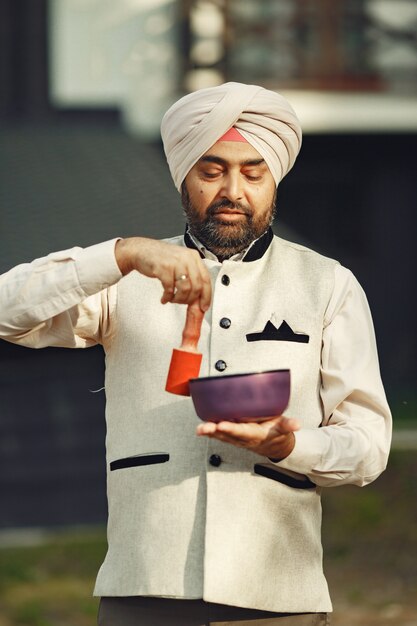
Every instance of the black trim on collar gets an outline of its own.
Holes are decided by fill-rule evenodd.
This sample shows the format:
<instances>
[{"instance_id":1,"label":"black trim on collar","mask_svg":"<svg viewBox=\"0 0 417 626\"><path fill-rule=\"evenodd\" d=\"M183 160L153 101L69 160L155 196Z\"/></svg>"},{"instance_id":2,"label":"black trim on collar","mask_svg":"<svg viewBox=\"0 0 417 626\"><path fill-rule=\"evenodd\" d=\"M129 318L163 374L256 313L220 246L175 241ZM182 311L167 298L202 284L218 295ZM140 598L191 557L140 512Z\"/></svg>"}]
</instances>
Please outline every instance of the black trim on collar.
<instances>
[{"instance_id":1,"label":"black trim on collar","mask_svg":"<svg viewBox=\"0 0 417 626\"><path fill-rule=\"evenodd\" d=\"M199 254L203 260L204 256L201 251L200 251L191 237L188 231L188 227L187 226L184 237L184 241L187 247L190 248L197 250Z\"/></svg>"},{"instance_id":2,"label":"black trim on collar","mask_svg":"<svg viewBox=\"0 0 417 626\"><path fill-rule=\"evenodd\" d=\"M258 260L263 257L270 245L273 239L274 235L271 227L269 227L267 231L258 239L248 251L245 255L242 260L244 262L250 262Z\"/></svg>"},{"instance_id":3,"label":"black trim on collar","mask_svg":"<svg viewBox=\"0 0 417 626\"><path fill-rule=\"evenodd\" d=\"M241 262L250 262L255 261L263 257L265 253L269 247L273 239L274 235L271 227L269 227L267 231L253 244L243 258ZM201 258L204 258L204 256L195 244L187 229L184 236L184 241L187 247L197 250L199 253Z\"/></svg>"}]
</instances>

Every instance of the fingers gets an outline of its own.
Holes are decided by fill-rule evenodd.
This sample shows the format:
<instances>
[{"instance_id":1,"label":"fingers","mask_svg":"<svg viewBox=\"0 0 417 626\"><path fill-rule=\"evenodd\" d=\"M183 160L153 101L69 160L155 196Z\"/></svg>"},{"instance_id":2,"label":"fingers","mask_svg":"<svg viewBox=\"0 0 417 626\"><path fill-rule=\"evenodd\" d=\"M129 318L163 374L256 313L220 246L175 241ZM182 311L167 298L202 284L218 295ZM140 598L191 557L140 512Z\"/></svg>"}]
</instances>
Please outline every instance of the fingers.
<instances>
[{"instance_id":1,"label":"fingers","mask_svg":"<svg viewBox=\"0 0 417 626\"><path fill-rule=\"evenodd\" d=\"M213 423L204 423L199 425L197 429L197 435L204 436L222 441L240 448L244 448L268 458L278 460L282 460L290 454L294 448L296 443L295 437L293 431L285 432L277 431L277 425L281 419L283 427L298 426L297 420L279 417L269 422L269 426L264 427L268 422L239 424L227 422Z\"/></svg>"},{"instance_id":2,"label":"fingers","mask_svg":"<svg viewBox=\"0 0 417 626\"><path fill-rule=\"evenodd\" d=\"M163 286L164 290L161 301L164 304L168 302L180 304L190 304L197 301L202 311L207 311L211 302L211 284L210 275L207 269L196 252L187 250L178 258L173 259L167 271L160 271L158 276Z\"/></svg>"},{"instance_id":3,"label":"fingers","mask_svg":"<svg viewBox=\"0 0 417 626\"><path fill-rule=\"evenodd\" d=\"M255 422L238 422L224 421L216 423L212 422L206 422L198 426L198 430L208 430L204 434L210 434L216 430L220 432L231 434L238 436L249 437L261 432L265 434L272 431L276 434L284 434L295 431L300 429L300 424L298 420L294 418L289 418L282 416L267 419L263 421Z\"/></svg>"},{"instance_id":4,"label":"fingers","mask_svg":"<svg viewBox=\"0 0 417 626\"><path fill-rule=\"evenodd\" d=\"M161 283L164 290L160 301L164 304L170 302L189 304L197 300L204 312L208 310L211 302L211 284L210 275L198 252L193 250L166 242L140 237L134 237L118 241L115 250L116 260L121 270L124 275L135 270L146 276L158 279Z\"/></svg>"},{"instance_id":5,"label":"fingers","mask_svg":"<svg viewBox=\"0 0 417 626\"><path fill-rule=\"evenodd\" d=\"M200 424L197 428L197 435L211 437L241 447L255 448L270 441L277 441L286 439L289 433L299 430L300 425L297 419L280 416L279 417L261 422L240 422L238 423L226 421L217 423L207 422Z\"/></svg>"},{"instance_id":6,"label":"fingers","mask_svg":"<svg viewBox=\"0 0 417 626\"><path fill-rule=\"evenodd\" d=\"M199 258L189 263L188 267L174 277L174 294L171 300L174 303L183 303L188 304L198 302L202 311L207 311L210 305L211 299L211 282L209 273L207 269Z\"/></svg>"},{"instance_id":7,"label":"fingers","mask_svg":"<svg viewBox=\"0 0 417 626\"><path fill-rule=\"evenodd\" d=\"M164 289L163 294L161 298L161 303L164 304L171 302L174 296L175 292L175 287L173 286L173 282L171 279L168 281L164 281L163 278L160 278L163 288Z\"/></svg>"},{"instance_id":8,"label":"fingers","mask_svg":"<svg viewBox=\"0 0 417 626\"><path fill-rule=\"evenodd\" d=\"M205 422L200 424L199 424L196 431L198 435L211 435L215 433L216 431L216 424L212 422Z\"/></svg>"},{"instance_id":9,"label":"fingers","mask_svg":"<svg viewBox=\"0 0 417 626\"><path fill-rule=\"evenodd\" d=\"M204 436L222 441L240 447L248 447L248 441L251 441L246 438L240 438L235 434L230 435L226 432L223 432L219 426L224 423L215 424L213 421L198 425L196 433L199 436Z\"/></svg>"},{"instance_id":10,"label":"fingers","mask_svg":"<svg viewBox=\"0 0 417 626\"><path fill-rule=\"evenodd\" d=\"M218 439L222 441L243 447L255 445L266 438L266 434L260 429L260 425L255 423L236 423L227 421L218 423L208 422L201 424L197 427L197 435L202 436L206 436Z\"/></svg>"}]
</instances>

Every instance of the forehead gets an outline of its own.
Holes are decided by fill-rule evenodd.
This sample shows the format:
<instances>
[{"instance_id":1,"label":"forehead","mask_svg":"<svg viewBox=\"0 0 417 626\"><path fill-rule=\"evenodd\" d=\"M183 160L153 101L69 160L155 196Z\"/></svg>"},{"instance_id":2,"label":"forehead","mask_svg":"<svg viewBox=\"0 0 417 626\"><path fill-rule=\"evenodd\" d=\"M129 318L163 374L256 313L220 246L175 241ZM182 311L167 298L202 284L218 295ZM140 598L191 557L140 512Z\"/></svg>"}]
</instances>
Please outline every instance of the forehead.
<instances>
[{"instance_id":1,"label":"forehead","mask_svg":"<svg viewBox=\"0 0 417 626\"><path fill-rule=\"evenodd\" d=\"M230 164L239 164L251 161L256 161L263 160L262 155L250 144L246 142L226 141L218 141L211 148L204 153L200 160L204 160L204 157L213 156L223 160Z\"/></svg>"}]
</instances>

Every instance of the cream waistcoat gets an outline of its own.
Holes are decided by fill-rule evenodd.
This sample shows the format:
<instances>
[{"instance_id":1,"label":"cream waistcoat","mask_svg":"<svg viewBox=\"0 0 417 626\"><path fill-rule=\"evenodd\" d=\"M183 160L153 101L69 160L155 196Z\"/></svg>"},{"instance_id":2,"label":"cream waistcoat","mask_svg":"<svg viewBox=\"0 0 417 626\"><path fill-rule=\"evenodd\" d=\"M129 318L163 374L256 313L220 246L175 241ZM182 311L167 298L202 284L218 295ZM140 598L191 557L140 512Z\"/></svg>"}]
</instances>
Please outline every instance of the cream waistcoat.
<instances>
[{"instance_id":1,"label":"cream waistcoat","mask_svg":"<svg viewBox=\"0 0 417 626\"><path fill-rule=\"evenodd\" d=\"M107 441L109 519L108 530L109 550L97 578L95 595L149 595L182 598L203 598L207 601L280 612L324 612L332 609L322 566L320 493L314 486L304 489L305 483L284 484L279 466L251 452L194 435L198 421L191 399L167 394L164 389L172 348L180 345L186 307L160 304L161 287L158 282L133 272L119 282L114 336L106 351ZM324 314L332 292L335 261L275 237L263 257L252 262L206 261L212 275L214 291L212 306L204 322L199 348L203 353L202 376L219 374L214 365L221 359L227 364L226 373L290 368L292 380L291 399L286 414L299 419L306 428L318 428L323 418L319 395L320 363ZM294 332L309 335L309 343L286 341L247 341L246 334L261 332L269 320L278 328L285 320ZM222 328L219 323L224 316L232 320L229 329ZM117 461L126 467L110 471L110 463ZM211 455L220 456L221 465L210 464ZM227 286L221 280L225 274L231 279ZM170 242L184 245L182 236ZM264 466L270 469L268 477L261 474Z\"/></svg>"}]
</instances>

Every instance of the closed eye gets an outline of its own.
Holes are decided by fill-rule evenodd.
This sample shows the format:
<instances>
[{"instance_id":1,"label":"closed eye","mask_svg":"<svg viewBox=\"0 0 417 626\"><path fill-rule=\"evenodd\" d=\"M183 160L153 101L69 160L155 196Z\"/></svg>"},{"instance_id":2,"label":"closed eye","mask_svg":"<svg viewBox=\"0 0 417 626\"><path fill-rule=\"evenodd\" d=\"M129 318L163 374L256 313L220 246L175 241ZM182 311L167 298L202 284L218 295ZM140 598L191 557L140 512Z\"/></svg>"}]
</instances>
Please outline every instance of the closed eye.
<instances>
[{"instance_id":1,"label":"closed eye","mask_svg":"<svg viewBox=\"0 0 417 626\"><path fill-rule=\"evenodd\" d=\"M218 177L224 172L216 170L218 171L212 171L210 172L206 171L202 171L202 176L207 179L213 179Z\"/></svg>"},{"instance_id":2,"label":"closed eye","mask_svg":"<svg viewBox=\"0 0 417 626\"><path fill-rule=\"evenodd\" d=\"M263 160L262 163L248 163L241 171L247 180L251 182L256 182L261 181L263 177L267 168L265 163Z\"/></svg>"}]
</instances>

